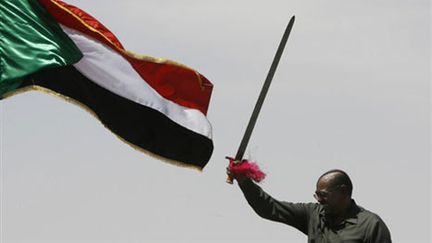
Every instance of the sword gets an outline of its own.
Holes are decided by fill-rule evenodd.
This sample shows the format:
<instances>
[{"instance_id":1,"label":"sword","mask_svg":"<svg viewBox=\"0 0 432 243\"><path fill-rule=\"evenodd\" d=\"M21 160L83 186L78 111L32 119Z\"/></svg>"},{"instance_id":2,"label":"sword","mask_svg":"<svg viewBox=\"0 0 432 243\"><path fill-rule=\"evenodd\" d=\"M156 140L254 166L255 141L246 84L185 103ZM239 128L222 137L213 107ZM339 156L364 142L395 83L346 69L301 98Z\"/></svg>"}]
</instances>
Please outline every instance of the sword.
<instances>
[{"instance_id":1,"label":"sword","mask_svg":"<svg viewBox=\"0 0 432 243\"><path fill-rule=\"evenodd\" d=\"M261 109L269 88L274 75L286 44L292 28L295 20L295 16L292 16L287 26L280 43L264 83L256 103L248 124L235 157L235 162L239 164L242 160L247 146ZM233 178L230 176L227 177L227 183L233 184Z\"/></svg>"}]
</instances>

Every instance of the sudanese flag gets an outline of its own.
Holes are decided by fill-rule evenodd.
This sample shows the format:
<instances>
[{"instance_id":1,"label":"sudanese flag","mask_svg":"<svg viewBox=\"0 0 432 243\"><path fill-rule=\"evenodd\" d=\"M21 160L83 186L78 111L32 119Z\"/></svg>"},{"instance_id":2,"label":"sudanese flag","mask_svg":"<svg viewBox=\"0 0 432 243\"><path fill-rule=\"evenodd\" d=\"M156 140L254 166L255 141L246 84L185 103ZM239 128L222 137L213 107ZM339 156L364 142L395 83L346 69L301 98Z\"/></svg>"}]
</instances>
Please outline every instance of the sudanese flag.
<instances>
[{"instance_id":1,"label":"sudanese flag","mask_svg":"<svg viewBox=\"0 0 432 243\"><path fill-rule=\"evenodd\" d=\"M58 0L0 0L0 98L6 98L18 93L30 90L40 90L55 95L80 106L91 112L110 130L125 142L140 150L177 165L202 169L210 159L213 149L211 125L206 117L213 86L204 76L189 67L169 60L134 54L126 50L115 36L102 24L81 9Z\"/></svg>"}]
</instances>

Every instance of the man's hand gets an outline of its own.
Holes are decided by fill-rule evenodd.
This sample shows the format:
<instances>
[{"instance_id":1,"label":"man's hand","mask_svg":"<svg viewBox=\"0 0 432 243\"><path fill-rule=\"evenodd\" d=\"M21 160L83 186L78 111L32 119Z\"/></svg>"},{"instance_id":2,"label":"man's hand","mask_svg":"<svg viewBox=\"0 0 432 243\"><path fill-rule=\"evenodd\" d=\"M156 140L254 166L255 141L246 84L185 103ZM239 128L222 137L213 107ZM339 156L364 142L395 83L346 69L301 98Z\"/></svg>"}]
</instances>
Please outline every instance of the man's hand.
<instances>
[{"instance_id":1,"label":"man's hand","mask_svg":"<svg viewBox=\"0 0 432 243\"><path fill-rule=\"evenodd\" d=\"M244 175L237 174L231 173L231 172L228 166L226 169L226 171L227 175L238 182L238 184L240 184L246 180L248 178Z\"/></svg>"}]
</instances>

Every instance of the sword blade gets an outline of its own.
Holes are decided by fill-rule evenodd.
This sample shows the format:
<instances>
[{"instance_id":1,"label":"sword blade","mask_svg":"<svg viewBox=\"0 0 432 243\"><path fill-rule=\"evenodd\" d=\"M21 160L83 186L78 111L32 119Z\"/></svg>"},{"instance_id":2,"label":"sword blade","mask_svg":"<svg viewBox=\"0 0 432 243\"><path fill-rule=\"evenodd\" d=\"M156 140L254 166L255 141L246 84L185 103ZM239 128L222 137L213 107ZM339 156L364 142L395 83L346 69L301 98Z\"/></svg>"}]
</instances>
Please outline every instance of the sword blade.
<instances>
[{"instance_id":1,"label":"sword blade","mask_svg":"<svg viewBox=\"0 0 432 243\"><path fill-rule=\"evenodd\" d=\"M242 161L247 146L255 125L260 111L264 101L272 80L276 70L289 36L295 20L295 15L290 20L285 31L277 50L269 71L266 78L251 116L247 127L242 139L235 158L236 161Z\"/></svg>"}]
</instances>

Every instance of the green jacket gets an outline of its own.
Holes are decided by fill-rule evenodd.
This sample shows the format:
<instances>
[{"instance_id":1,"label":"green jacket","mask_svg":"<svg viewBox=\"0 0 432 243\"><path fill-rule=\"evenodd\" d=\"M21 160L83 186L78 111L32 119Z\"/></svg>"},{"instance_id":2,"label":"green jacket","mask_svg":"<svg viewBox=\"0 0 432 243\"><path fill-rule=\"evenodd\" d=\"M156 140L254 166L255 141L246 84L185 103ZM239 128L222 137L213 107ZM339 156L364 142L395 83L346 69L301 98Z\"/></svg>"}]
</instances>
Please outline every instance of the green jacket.
<instances>
[{"instance_id":1,"label":"green jacket","mask_svg":"<svg viewBox=\"0 0 432 243\"><path fill-rule=\"evenodd\" d=\"M349 211L347 218L336 227L331 228L327 226L322 205L315 203L294 203L278 201L270 196L250 180L246 180L239 185L249 204L258 215L266 219L283 223L296 228L308 236L308 242L313 243L353 243L357 242L372 243L391 243L390 233L385 224L379 216L359 206L352 199L352 205Z\"/></svg>"}]
</instances>

